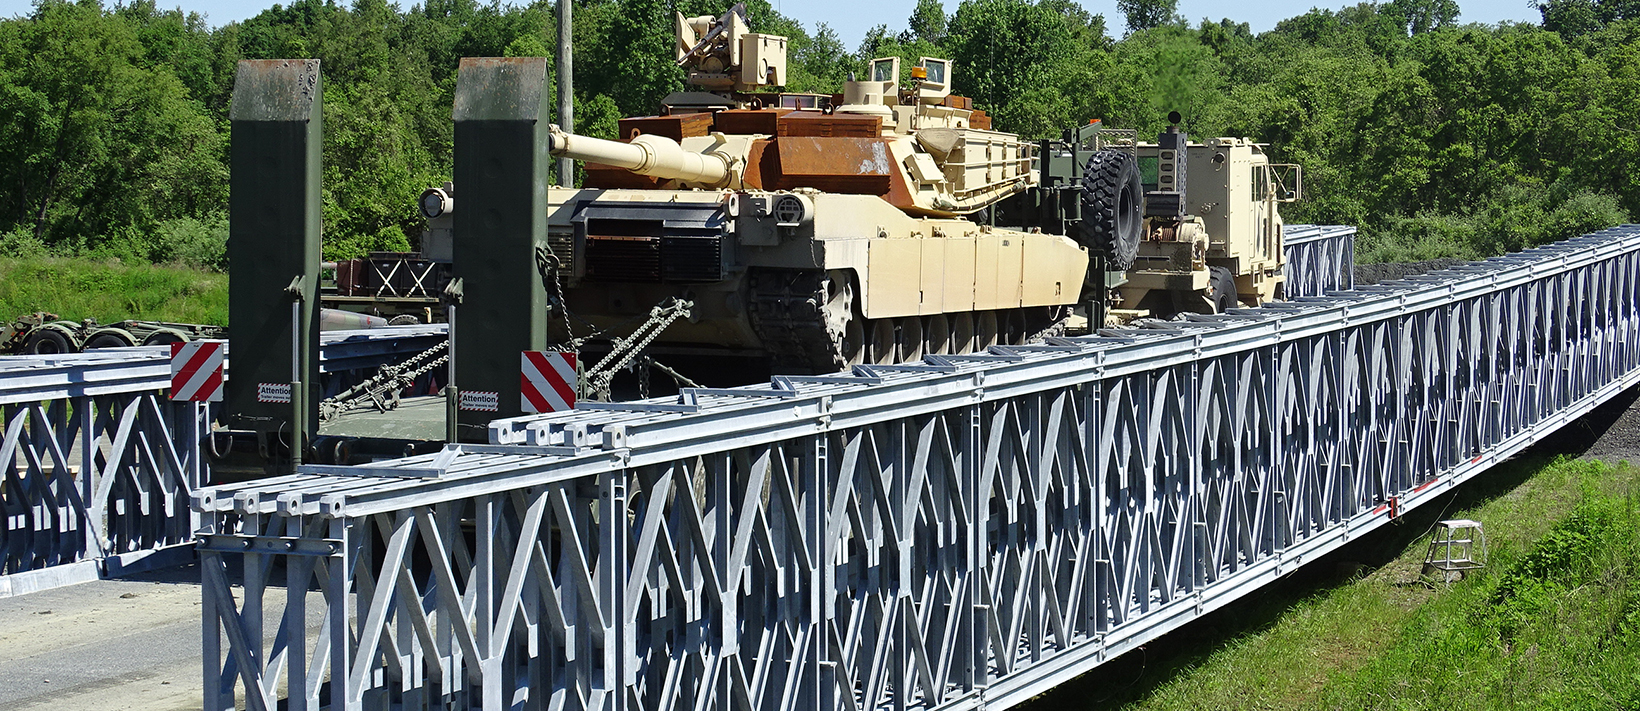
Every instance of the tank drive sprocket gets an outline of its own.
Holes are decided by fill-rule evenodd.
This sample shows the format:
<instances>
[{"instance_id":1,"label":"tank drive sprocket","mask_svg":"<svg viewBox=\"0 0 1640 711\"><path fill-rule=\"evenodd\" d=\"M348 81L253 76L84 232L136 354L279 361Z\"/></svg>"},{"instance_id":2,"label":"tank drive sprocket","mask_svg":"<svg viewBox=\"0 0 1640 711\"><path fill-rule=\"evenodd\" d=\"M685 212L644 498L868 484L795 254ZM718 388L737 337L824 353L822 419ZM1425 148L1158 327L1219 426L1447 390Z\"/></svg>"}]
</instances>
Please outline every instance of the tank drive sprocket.
<instances>
[{"instance_id":1,"label":"tank drive sprocket","mask_svg":"<svg viewBox=\"0 0 1640 711\"><path fill-rule=\"evenodd\" d=\"M749 295L751 323L772 359L776 371L826 373L845 369L858 359L861 339L852 282L843 271L776 269L754 269L749 276Z\"/></svg>"},{"instance_id":2,"label":"tank drive sprocket","mask_svg":"<svg viewBox=\"0 0 1640 711\"><path fill-rule=\"evenodd\" d=\"M1083 219L1079 224L1077 240L1090 249L1102 252L1109 261L1108 267L1118 270L1129 270L1135 261L1142 235L1142 208L1143 188L1137 163L1132 154L1119 150L1102 150L1095 153L1087 163L1081 188Z\"/></svg>"}]
</instances>

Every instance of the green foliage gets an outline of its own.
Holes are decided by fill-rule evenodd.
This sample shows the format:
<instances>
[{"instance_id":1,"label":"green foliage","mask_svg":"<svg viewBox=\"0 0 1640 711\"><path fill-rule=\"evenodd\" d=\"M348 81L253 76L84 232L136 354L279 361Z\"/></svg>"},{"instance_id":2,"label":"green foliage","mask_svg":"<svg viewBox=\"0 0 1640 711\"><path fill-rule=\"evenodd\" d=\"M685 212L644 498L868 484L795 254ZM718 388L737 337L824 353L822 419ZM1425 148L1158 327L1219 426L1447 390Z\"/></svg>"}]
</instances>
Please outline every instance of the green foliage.
<instances>
[{"instance_id":1,"label":"green foliage","mask_svg":"<svg viewBox=\"0 0 1640 711\"><path fill-rule=\"evenodd\" d=\"M1117 0L1118 9L1124 16L1129 33L1153 29L1168 24L1180 21L1180 17L1177 12L1177 0Z\"/></svg>"},{"instance_id":2,"label":"green foliage","mask_svg":"<svg viewBox=\"0 0 1640 711\"><path fill-rule=\"evenodd\" d=\"M45 310L75 321L92 317L103 323L132 319L227 325L228 313L227 275L180 266L130 265L110 260L87 258L70 259L50 257L20 258L0 257L0 313L15 315Z\"/></svg>"},{"instance_id":3,"label":"green foliage","mask_svg":"<svg viewBox=\"0 0 1640 711\"><path fill-rule=\"evenodd\" d=\"M949 20L941 0L918 0L908 23L908 29L900 35L901 42L908 43L919 39L934 45L939 45L945 38Z\"/></svg>"},{"instance_id":4,"label":"green foliage","mask_svg":"<svg viewBox=\"0 0 1640 711\"><path fill-rule=\"evenodd\" d=\"M157 262L171 263L202 270L227 271L227 254L228 222L225 213L216 213L206 216L203 220L190 217L181 217L161 223L155 230L154 249L151 253L152 258Z\"/></svg>"},{"instance_id":5,"label":"green foliage","mask_svg":"<svg viewBox=\"0 0 1640 711\"><path fill-rule=\"evenodd\" d=\"M1640 213L1640 172L1618 168L1640 162L1640 136L1631 125L1640 97L1640 0L1544 0L1542 25L1459 25L1456 0L1392 0L1308 11L1259 36L1229 18L1187 26L1174 0L1121 0L1128 36L1113 41L1104 20L1072 0L961 0L919 0L901 27L878 25L852 53L828 26L805 27L760 0L745 3L752 29L789 36L787 90L832 93L874 56L900 56L904 81L921 55L954 59L954 89L991 114L995 128L1041 139L1096 118L1149 135L1162 129L1167 111L1180 110L1193 136L1239 135L1267 143L1275 160L1304 165L1307 200L1283 209L1287 221L1360 224L1364 259L1488 256L1615 224ZM215 243L227 205L227 113L238 59L316 56L324 74L324 233L327 258L413 248L424 225L413 203L420 190L450 179L453 133L449 115L461 57L549 55L549 74L557 81L554 3L505 4L475 0L426 0L407 9L380 0L301 0L271 7L246 21L210 29L197 14L161 9L155 0L106 5L96 0L41 0L28 16L0 21L0 140L0 251L21 254L94 254L130 261L176 261L220 269ZM724 13L727 0L581 0L575 4L576 129L591 135L615 138L617 118L655 113L662 96L685 87L674 56L673 17Z\"/></svg>"},{"instance_id":6,"label":"green foliage","mask_svg":"<svg viewBox=\"0 0 1640 711\"><path fill-rule=\"evenodd\" d=\"M1367 563L1366 575L1333 574L1331 561L1308 564L1305 570L1184 628L1172 641L1149 645L1148 651L1048 694L1040 708L1119 708L1134 711L1217 709L1359 709L1416 711L1512 709L1632 709L1640 699L1640 501L1635 501L1640 472L1625 465L1534 455L1501 464L1442 500L1352 542L1340 560ZM1487 566L1449 584L1420 574L1434 522L1447 517L1482 521L1490 550Z\"/></svg>"},{"instance_id":7,"label":"green foliage","mask_svg":"<svg viewBox=\"0 0 1640 711\"><path fill-rule=\"evenodd\" d=\"M95 247L100 241L137 237L165 219L198 213L223 203L226 185L221 136L204 110L169 66L156 65L142 44L143 20L105 13L95 2L71 4L57 0L43 0L30 18L0 23L0 116L8 117L0 125L0 173L8 186L0 192L0 230L25 225L49 247Z\"/></svg>"}]
</instances>

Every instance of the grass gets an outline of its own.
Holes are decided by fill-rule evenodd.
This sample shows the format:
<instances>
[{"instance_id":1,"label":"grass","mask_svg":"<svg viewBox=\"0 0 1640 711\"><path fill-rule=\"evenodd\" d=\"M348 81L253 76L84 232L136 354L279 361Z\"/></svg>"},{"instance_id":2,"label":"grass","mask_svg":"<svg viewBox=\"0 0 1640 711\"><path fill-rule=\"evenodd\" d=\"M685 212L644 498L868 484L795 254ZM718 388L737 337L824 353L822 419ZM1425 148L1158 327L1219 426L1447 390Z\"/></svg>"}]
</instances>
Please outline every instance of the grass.
<instances>
[{"instance_id":1,"label":"grass","mask_svg":"<svg viewBox=\"0 0 1640 711\"><path fill-rule=\"evenodd\" d=\"M1624 465L1543 457L1504 465L1436 503L1407 514L1398 528L1362 539L1269 588L1120 659L1040 699L1036 708L1209 709L1454 709L1535 708L1640 709L1640 507L1637 471ZM1485 524L1492 556L1487 569L1451 585L1418 583L1430 527L1437 519L1474 518ZM1354 573L1359 561L1367 561L1368 574Z\"/></svg>"},{"instance_id":2,"label":"grass","mask_svg":"<svg viewBox=\"0 0 1640 711\"><path fill-rule=\"evenodd\" d=\"M0 258L0 321L36 311L46 311L74 321L92 317L103 323L132 319L228 325L228 275L184 267L155 265L127 265L116 262L81 258L42 257L38 258Z\"/></svg>"}]
</instances>

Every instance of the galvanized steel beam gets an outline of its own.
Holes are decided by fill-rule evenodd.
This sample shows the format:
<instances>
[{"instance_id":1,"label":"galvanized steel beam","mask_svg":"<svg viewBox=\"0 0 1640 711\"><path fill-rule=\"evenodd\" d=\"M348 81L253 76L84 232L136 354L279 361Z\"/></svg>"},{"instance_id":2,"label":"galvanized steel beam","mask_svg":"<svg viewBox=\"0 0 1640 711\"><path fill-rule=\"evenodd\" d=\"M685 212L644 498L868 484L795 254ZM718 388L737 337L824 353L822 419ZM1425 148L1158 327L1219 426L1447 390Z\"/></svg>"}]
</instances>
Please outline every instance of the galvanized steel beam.
<instances>
[{"instance_id":1,"label":"galvanized steel beam","mask_svg":"<svg viewBox=\"0 0 1640 711\"><path fill-rule=\"evenodd\" d=\"M1351 226L1287 225L1283 227L1284 272L1285 276L1284 293L1285 297L1321 296L1333 291L1353 289L1354 246L1357 228Z\"/></svg>"},{"instance_id":2,"label":"galvanized steel beam","mask_svg":"<svg viewBox=\"0 0 1640 711\"><path fill-rule=\"evenodd\" d=\"M1231 601L1478 474L1640 380L1640 228L1629 226L1401 282L1214 316L964 356L931 356L919 365L858 368L843 377L778 378L765 388L687 391L681 398L493 422L491 445L462 445L343 476L304 474L200 491L193 503L204 519L206 709L227 709L240 688L253 708L271 708L287 678L290 708L631 709L707 708L1007 708ZM289 573L281 639L268 650L259 642L264 609L280 605L265 583L277 559ZM315 585L328 600L325 633L308 637L299 597ZM227 584L227 556L242 555L247 576L240 605Z\"/></svg>"}]
</instances>

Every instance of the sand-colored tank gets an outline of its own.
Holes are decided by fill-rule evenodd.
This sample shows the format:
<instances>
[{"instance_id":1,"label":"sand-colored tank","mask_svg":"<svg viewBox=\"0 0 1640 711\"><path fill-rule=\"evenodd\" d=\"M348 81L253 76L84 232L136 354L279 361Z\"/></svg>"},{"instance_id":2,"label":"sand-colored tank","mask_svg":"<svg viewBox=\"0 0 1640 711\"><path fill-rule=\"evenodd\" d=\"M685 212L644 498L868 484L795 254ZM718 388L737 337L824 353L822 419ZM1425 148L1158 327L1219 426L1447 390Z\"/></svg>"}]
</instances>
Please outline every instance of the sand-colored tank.
<instances>
[{"instance_id":1,"label":"sand-colored tank","mask_svg":"<svg viewBox=\"0 0 1640 711\"><path fill-rule=\"evenodd\" d=\"M988 119L965 99L949 96L950 62L926 57L914 68L911 88L901 90L897 58L873 61L870 81L852 81L827 111L783 109L772 95L764 107L692 111L674 106L671 114L622 120L622 141L601 140L552 129L551 153L586 162L585 187L549 189L549 243L569 315L552 323L582 336L594 327L618 330L670 296L685 297L696 305L690 320L669 326L654 346L659 349L765 354L779 371L828 373L856 363L889 363L920 359L923 354L965 353L997 344L1020 343L1057 325L1079 297L1088 263L1087 252L1069 237L978 225L975 213L1036 184L1030 145L1014 135L988 130ZM711 25L691 18L679 25L710 35Z\"/></svg>"}]
</instances>

